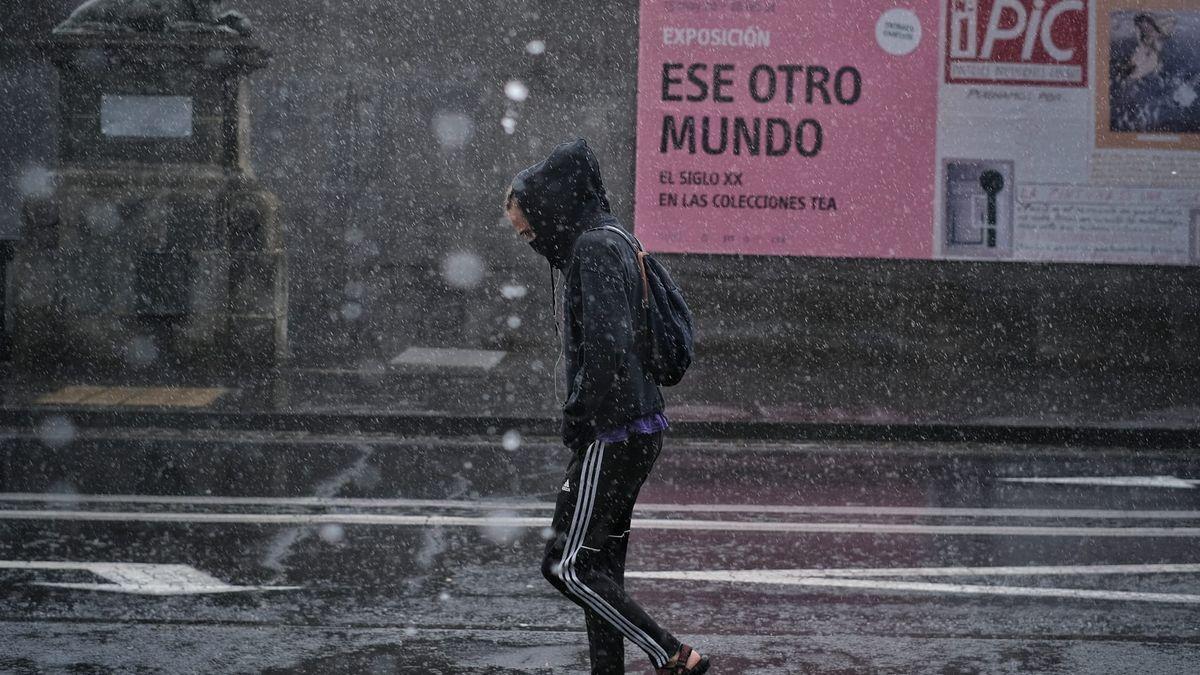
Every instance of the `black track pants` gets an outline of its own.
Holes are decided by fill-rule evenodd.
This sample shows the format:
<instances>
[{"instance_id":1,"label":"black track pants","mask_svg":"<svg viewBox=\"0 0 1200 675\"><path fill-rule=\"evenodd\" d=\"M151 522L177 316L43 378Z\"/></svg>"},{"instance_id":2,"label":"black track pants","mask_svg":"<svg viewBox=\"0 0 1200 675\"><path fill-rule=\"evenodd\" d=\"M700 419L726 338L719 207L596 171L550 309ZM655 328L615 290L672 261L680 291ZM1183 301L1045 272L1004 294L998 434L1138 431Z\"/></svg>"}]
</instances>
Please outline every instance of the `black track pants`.
<instances>
[{"instance_id":1,"label":"black track pants","mask_svg":"<svg viewBox=\"0 0 1200 675\"><path fill-rule=\"evenodd\" d=\"M626 593L623 587L623 575L632 511L641 486L653 467L661 448L662 432L650 435L635 435L625 442L610 444L598 441L573 457L558 497L553 522L554 537L547 544L542 566L543 576L561 592L584 609L589 641L593 673L624 673L624 639L628 639L647 654L656 667L662 667L680 647L680 643L646 614Z\"/></svg>"}]
</instances>

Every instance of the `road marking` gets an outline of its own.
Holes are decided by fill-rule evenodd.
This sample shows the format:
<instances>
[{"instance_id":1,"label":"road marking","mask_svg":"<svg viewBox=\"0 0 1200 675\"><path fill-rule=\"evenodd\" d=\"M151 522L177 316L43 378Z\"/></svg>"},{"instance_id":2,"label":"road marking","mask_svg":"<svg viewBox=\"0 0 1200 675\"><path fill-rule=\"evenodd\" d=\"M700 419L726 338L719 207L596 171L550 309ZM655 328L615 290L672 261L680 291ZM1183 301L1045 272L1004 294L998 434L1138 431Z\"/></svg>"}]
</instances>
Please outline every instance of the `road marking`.
<instances>
[{"instance_id":1,"label":"road marking","mask_svg":"<svg viewBox=\"0 0 1200 675\"><path fill-rule=\"evenodd\" d=\"M632 526L638 529L787 533L909 534L954 536L1054 536L1109 537L1200 537L1200 527L1083 527L938 525L867 523L807 523L760 521L669 519L635 519ZM298 514L76 511L47 509L43 510L0 510L0 520L57 520L123 522L253 524L311 525L332 523L348 525L511 527L546 527L550 519L543 517L408 515L349 513Z\"/></svg>"},{"instance_id":2,"label":"road marking","mask_svg":"<svg viewBox=\"0 0 1200 675\"><path fill-rule=\"evenodd\" d=\"M403 352L390 360L390 364L398 366L408 366L438 369L458 369L490 371L504 359L508 352L502 351L453 348L441 348L409 347Z\"/></svg>"},{"instance_id":3,"label":"road marking","mask_svg":"<svg viewBox=\"0 0 1200 675\"><path fill-rule=\"evenodd\" d=\"M1172 476L1124 476L1102 477L1034 477L1006 478L1000 479L1004 482L1044 484L1083 485L1122 487L1141 487L1160 488L1193 489L1200 485L1200 480L1182 479Z\"/></svg>"},{"instance_id":4,"label":"road marking","mask_svg":"<svg viewBox=\"0 0 1200 675\"><path fill-rule=\"evenodd\" d=\"M695 570L626 572L626 578L634 578L765 584L889 591L908 591L947 594L986 595L1142 602L1200 604L1200 595L1063 588L968 584L957 584L868 579L872 577L1012 576L1059 576L1127 574L1132 575L1174 573L1200 574L1200 564L1132 564L1123 565L991 567L794 569L790 570Z\"/></svg>"},{"instance_id":5,"label":"road marking","mask_svg":"<svg viewBox=\"0 0 1200 675\"><path fill-rule=\"evenodd\" d=\"M217 398L229 391L224 388L149 387L114 387L75 385L66 387L39 397L36 402L42 405L68 405L146 407L152 406L197 408L210 406Z\"/></svg>"},{"instance_id":6,"label":"road marking","mask_svg":"<svg viewBox=\"0 0 1200 675\"><path fill-rule=\"evenodd\" d=\"M1200 511L1188 510L1034 509L874 506L638 503L634 509L639 512L686 513L733 513L862 516L1093 519L1125 519L1154 520L1165 519L1200 520ZM142 495L105 495L58 493L0 493L0 502L85 504L125 504L231 506L392 508L462 509L492 511L551 511L555 505L551 502L513 502L474 500L444 500L302 497L243 497L196 495L172 496Z\"/></svg>"},{"instance_id":7,"label":"road marking","mask_svg":"<svg viewBox=\"0 0 1200 675\"><path fill-rule=\"evenodd\" d=\"M34 585L58 588L159 596L227 593L259 591L297 590L299 586L245 586L231 585L188 565L108 562L18 561L0 560L0 569L71 571L86 571L106 579L112 583L30 582Z\"/></svg>"},{"instance_id":8,"label":"road marking","mask_svg":"<svg viewBox=\"0 0 1200 675\"><path fill-rule=\"evenodd\" d=\"M798 586L890 591L905 591L949 594L1011 596L1142 602L1200 604L1200 595L1057 588L1040 587L998 586L873 580L846 578L796 577L783 577L775 579L750 580L746 579L736 580L746 582ZM652 577L659 578L689 580L694 577L678 575ZM642 577L640 573L626 572L626 577Z\"/></svg>"},{"instance_id":9,"label":"road marking","mask_svg":"<svg viewBox=\"0 0 1200 675\"><path fill-rule=\"evenodd\" d=\"M1200 564L1143 564L971 567L869 568L824 568L757 570L710 570L654 572L627 572L626 575L647 578L672 578L715 581L736 581L772 583L768 580L792 578L831 577L860 578L887 577L1010 576L1140 575L1173 573L1178 574L1200 574Z\"/></svg>"}]
</instances>

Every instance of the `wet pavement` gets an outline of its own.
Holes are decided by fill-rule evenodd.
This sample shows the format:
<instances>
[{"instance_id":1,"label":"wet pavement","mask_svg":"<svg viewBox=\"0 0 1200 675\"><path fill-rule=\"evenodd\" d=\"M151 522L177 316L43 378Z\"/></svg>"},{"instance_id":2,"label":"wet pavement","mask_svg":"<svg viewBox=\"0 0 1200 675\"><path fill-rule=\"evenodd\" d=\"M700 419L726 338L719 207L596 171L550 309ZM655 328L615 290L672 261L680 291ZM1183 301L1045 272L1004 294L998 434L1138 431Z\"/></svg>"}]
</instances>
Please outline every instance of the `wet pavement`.
<instances>
[{"instance_id":1,"label":"wet pavement","mask_svg":"<svg viewBox=\"0 0 1200 675\"><path fill-rule=\"evenodd\" d=\"M926 438L964 438L952 433L928 434L928 427L970 428L974 427L1075 429L1096 428L1133 437L1138 431L1188 431L1191 446L1200 445L1200 408L1195 397L1200 374L1165 370L1125 374L1107 369L1060 371L1038 368L917 376L892 367L813 370L753 350L739 353L700 353L683 382L667 391L668 413L679 423L737 426L733 436L756 437L765 428L781 424L874 428L873 438L883 437L880 427L918 427ZM15 425L55 411L79 418L108 415L111 423L126 426L261 428L327 431L337 429L408 431L386 420L397 417L502 418L543 434L555 433L562 400L555 392L553 353L485 351L499 360L493 368L423 367L393 363L384 357L349 363L294 365L263 376L170 373L159 368L113 374L53 372L53 364L38 364L32 372L0 363L0 424ZM41 403L43 397L77 386L217 388L225 392L210 405L191 409L146 405Z\"/></svg>"},{"instance_id":2,"label":"wet pavement","mask_svg":"<svg viewBox=\"0 0 1200 675\"><path fill-rule=\"evenodd\" d=\"M507 434L449 439L352 435L177 433L80 429L60 434L0 432L0 672L562 673L587 671L581 613L544 583L537 570L544 530L567 457L552 440ZM1193 452L985 445L709 441L671 437L639 503L631 543L629 588L674 633L713 655L715 673L1145 673L1192 673L1200 651L1200 463ZM648 663L630 646L629 672L649 672Z\"/></svg>"}]
</instances>

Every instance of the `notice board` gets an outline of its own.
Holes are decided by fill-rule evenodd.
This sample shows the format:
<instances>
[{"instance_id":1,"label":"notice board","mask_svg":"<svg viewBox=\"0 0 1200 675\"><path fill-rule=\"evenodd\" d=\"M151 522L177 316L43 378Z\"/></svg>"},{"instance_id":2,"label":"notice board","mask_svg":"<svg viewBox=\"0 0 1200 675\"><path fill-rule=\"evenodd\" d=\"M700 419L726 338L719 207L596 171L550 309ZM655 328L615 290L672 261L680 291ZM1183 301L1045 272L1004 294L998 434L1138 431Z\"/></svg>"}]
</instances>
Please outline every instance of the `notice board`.
<instances>
[{"instance_id":1,"label":"notice board","mask_svg":"<svg viewBox=\"0 0 1200 675\"><path fill-rule=\"evenodd\" d=\"M640 239L652 250L681 253L1178 264L1200 264L1200 5L1184 0L857 0L821 1L641 0L635 222Z\"/></svg>"}]
</instances>

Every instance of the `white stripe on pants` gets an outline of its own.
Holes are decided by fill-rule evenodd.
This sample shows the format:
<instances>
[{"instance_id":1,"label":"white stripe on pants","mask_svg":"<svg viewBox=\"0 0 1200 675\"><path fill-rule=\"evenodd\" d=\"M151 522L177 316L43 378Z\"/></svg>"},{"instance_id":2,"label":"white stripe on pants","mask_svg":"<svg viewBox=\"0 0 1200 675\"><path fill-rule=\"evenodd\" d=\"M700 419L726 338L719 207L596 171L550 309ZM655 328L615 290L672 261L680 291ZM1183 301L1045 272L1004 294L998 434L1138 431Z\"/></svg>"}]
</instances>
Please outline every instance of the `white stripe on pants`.
<instances>
[{"instance_id":1,"label":"white stripe on pants","mask_svg":"<svg viewBox=\"0 0 1200 675\"><path fill-rule=\"evenodd\" d=\"M656 667L662 667L670 659L664 650L647 634L623 616L610 604L579 580L574 569L575 558L583 545L592 514L602 466L605 443L597 440L587 450L582 464L579 488L574 515L558 573L559 577L581 602L588 606L599 616L613 625L620 633L647 653Z\"/></svg>"}]
</instances>

